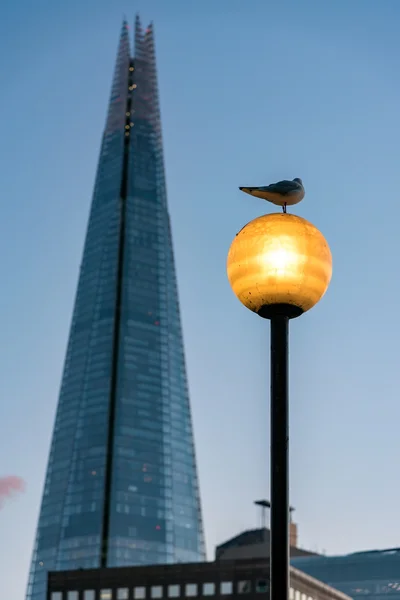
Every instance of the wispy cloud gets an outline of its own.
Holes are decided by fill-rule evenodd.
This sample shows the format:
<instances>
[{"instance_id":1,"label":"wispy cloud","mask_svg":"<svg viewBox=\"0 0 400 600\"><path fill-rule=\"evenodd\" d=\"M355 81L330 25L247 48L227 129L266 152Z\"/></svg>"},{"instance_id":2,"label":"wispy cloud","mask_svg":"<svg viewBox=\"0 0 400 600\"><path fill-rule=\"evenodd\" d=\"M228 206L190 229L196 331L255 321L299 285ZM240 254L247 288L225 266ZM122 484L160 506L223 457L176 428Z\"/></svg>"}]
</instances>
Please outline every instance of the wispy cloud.
<instances>
[{"instance_id":1,"label":"wispy cloud","mask_svg":"<svg viewBox=\"0 0 400 600\"><path fill-rule=\"evenodd\" d=\"M17 476L11 475L10 476L0 477L0 510L4 505L5 501L11 498L17 494L23 492L25 488L25 483L23 479Z\"/></svg>"}]
</instances>

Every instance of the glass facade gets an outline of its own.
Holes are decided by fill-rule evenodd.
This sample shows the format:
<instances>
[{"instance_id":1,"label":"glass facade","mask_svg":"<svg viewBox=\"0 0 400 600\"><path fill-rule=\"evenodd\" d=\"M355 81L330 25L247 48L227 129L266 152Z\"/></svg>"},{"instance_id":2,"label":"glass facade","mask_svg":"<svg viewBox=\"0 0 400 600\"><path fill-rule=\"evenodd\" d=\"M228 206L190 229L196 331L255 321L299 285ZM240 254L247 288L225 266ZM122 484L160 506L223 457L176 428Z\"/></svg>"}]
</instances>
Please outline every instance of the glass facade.
<instances>
[{"instance_id":1,"label":"glass facade","mask_svg":"<svg viewBox=\"0 0 400 600\"><path fill-rule=\"evenodd\" d=\"M291 563L294 567L340 591L354 598L362 597L371 600L387 600L388 595L400 597L400 549L394 549L369 551L340 556L317 556L292 558Z\"/></svg>"},{"instance_id":2,"label":"glass facade","mask_svg":"<svg viewBox=\"0 0 400 600\"><path fill-rule=\"evenodd\" d=\"M45 600L48 570L202 561L205 555L197 475L171 234L166 195L153 33L151 25L144 33L137 18L135 28L135 58L131 57L128 24L123 23L108 113L102 144L78 285L28 585L27 600Z\"/></svg>"}]
</instances>

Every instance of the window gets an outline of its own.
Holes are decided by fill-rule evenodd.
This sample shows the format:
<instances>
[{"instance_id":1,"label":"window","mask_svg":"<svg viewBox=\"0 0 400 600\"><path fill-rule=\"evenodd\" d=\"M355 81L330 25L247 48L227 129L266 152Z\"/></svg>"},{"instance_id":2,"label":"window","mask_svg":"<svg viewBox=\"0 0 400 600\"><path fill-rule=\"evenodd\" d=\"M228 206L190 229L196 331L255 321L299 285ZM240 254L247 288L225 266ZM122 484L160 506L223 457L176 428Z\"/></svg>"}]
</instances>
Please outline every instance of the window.
<instances>
[{"instance_id":1,"label":"window","mask_svg":"<svg viewBox=\"0 0 400 600\"><path fill-rule=\"evenodd\" d=\"M129 598L129 592L128 588L119 588L117 591L117 600L128 600Z\"/></svg>"},{"instance_id":2,"label":"window","mask_svg":"<svg viewBox=\"0 0 400 600\"><path fill-rule=\"evenodd\" d=\"M197 584L191 583L185 585L185 596L188 597L192 597L197 596L198 592L198 588Z\"/></svg>"},{"instance_id":3,"label":"window","mask_svg":"<svg viewBox=\"0 0 400 600\"><path fill-rule=\"evenodd\" d=\"M259 593L267 593L269 589L269 587L268 582L264 579L258 579L256 583L256 592Z\"/></svg>"},{"instance_id":4,"label":"window","mask_svg":"<svg viewBox=\"0 0 400 600\"><path fill-rule=\"evenodd\" d=\"M238 584L238 594L246 594L251 592L251 583L249 580L245 580L243 581L239 581Z\"/></svg>"},{"instance_id":5,"label":"window","mask_svg":"<svg viewBox=\"0 0 400 600\"><path fill-rule=\"evenodd\" d=\"M294 589L291 587L290 586L289 593L289 600L294 600L295 594Z\"/></svg>"},{"instance_id":6,"label":"window","mask_svg":"<svg viewBox=\"0 0 400 600\"><path fill-rule=\"evenodd\" d=\"M78 596L78 591L68 591L67 596L67 600L78 600L79 594Z\"/></svg>"},{"instance_id":7,"label":"window","mask_svg":"<svg viewBox=\"0 0 400 600\"><path fill-rule=\"evenodd\" d=\"M100 592L100 600L112 600L112 590L110 589L102 589ZM76 600L78 600L77 598Z\"/></svg>"},{"instance_id":8,"label":"window","mask_svg":"<svg viewBox=\"0 0 400 600\"><path fill-rule=\"evenodd\" d=\"M84 591L83 600L95 600L95 591L93 590L86 590Z\"/></svg>"},{"instance_id":9,"label":"window","mask_svg":"<svg viewBox=\"0 0 400 600\"><path fill-rule=\"evenodd\" d=\"M140 586L134 588L134 599L137 600L141 600L145 598L146 598L146 588L142 586Z\"/></svg>"},{"instance_id":10,"label":"window","mask_svg":"<svg viewBox=\"0 0 400 600\"><path fill-rule=\"evenodd\" d=\"M163 587L161 586L152 586L151 589L151 598L156 598L154 599L162 598L163 594Z\"/></svg>"},{"instance_id":11,"label":"window","mask_svg":"<svg viewBox=\"0 0 400 600\"><path fill-rule=\"evenodd\" d=\"M211 596L215 594L215 584L210 582L211 583L204 583L203 586L203 596Z\"/></svg>"},{"instance_id":12,"label":"window","mask_svg":"<svg viewBox=\"0 0 400 600\"><path fill-rule=\"evenodd\" d=\"M180 595L180 586L178 585L169 585L168 588L168 597L173 598L179 597Z\"/></svg>"},{"instance_id":13,"label":"window","mask_svg":"<svg viewBox=\"0 0 400 600\"><path fill-rule=\"evenodd\" d=\"M62 600L62 592L52 592L51 596L51 600Z\"/></svg>"},{"instance_id":14,"label":"window","mask_svg":"<svg viewBox=\"0 0 400 600\"><path fill-rule=\"evenodd\" d=\"M371 593L369 588L361 586L363 585L361 584L352 584L358 586L356 587L352 587L350 591L352 595L358 594L356 595L365 595ZM390 583L389 586L387 586L383 587L379 586L381 589L381 593L387 593L391 591L393 591L390 587Z\"/></svg>"},{"instance_id":15,"label":"window","mask_svg":"<svg viewBox=\"0 0 400 600\"><path fill-rule=\"evenodd\" d=\"M221 595L228 595L232 594L233 589L233 585L232 582L228 581L224 581L226 582L221 582L220 587L220 591Z\"/></svg>"},{"instance_id":16,"label":"window","mask_svg":"<svg viewBox=\"0 0 400 600\"><path fill-rule=\"evenodd\" d=\"M300 600L300 592L297 590L295 590L295 600Z\"/></svg>"}]
</instances>

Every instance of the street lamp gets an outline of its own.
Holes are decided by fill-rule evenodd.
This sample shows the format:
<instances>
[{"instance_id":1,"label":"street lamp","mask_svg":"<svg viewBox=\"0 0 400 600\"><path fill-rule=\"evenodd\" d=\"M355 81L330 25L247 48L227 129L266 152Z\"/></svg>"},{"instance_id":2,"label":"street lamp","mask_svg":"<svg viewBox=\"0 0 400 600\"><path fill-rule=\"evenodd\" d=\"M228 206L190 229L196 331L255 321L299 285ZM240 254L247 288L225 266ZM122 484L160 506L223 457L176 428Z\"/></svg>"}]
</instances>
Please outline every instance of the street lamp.
<instances>
[{"instance_id":1,"label":"street lamp","mask_svg":"<svg viewBox=\"0 0 400 600\"><path fill-rule=\"evenodd\" d=\"M227 261L227 275L233 291L242 304L260 316L270 320L271 327L271 527L270 566L270 600L288 600L289 592L289 498L288 453L289 430L288 423L289 410L288 401L288 322L312 308L321 298L327 290L332 275L332 256L326 240L316 227L303 218L285 212L263 215L248 223L235 237L230 248Z\"/></svg>"}]
</instances>

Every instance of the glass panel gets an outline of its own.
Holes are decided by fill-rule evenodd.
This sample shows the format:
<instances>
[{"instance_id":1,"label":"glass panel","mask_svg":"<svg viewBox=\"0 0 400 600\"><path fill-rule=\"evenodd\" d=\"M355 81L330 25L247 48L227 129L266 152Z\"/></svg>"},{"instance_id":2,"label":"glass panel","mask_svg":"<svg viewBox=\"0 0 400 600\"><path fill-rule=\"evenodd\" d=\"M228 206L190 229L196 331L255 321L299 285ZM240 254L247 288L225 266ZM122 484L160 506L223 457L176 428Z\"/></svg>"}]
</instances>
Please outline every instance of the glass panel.
<instances>
[{"instance_id":1,"label":"glass panel","mask_svg":"<svg viewBox=\"0 0 400 600\"><path fill-rule=\"evenodd\" d=\"M85 590L84 593L83 599L86 600L95 600L96 595L94 590Z\"/></svg>"},{"instance_id":2,"label":"glass panel","mask_svg":"<svg viewBox=\"0 0 400 600\"><path fill-rule=\"evenodd\" d=\"M67 600L78 600L79 596L78 591L68 591L67 596Z\"/></svg>"},{"instance_id":3,"label":"glass panel","mask_svg":"<svg viewBox=\"0 0 400 600\"><path fill-rule=\"evenodd\" d=\"M232 582L224 581L226 582L221 582L220 589L220 593L223 595L227 595L232 594L233 589L233 585Z\"/></svg>"},{"instance_id":4,"label":"glass panel","mask_svg":"<svg viewBox=\"0 0 400 600\"><path fill-rule=\"evenodd\" d=\"M129 598L129 592L128 588L119 588L117 591L117 600L128 600Z\"/></svg>"},{"instance_id":5,"label":"glass panel","mask_svg":"<svg viewBox=\"0 0 400 600\"><path fill-rule=\"evenodd\" d=\"M259 593L264 593L268 592L269 588L269 585L267 581L263 579L259 579L256 583L256 592Z\"/></svg>"},{"instance_id":6,"label":"glass panel","mask_svg":"<svg viewBox=\"0 0 400 600\"><path fill-rule=\"evenodd\" d=\"M352 582L349 590L345 590L346 584L341 584L341 591L343 591L351 596L356 595L367 595L372 593L372 591L375 587L373 583L364 581L365 582L358 583ZM381 593L387 594L390 590L389 585L383 587L379 585Z\"/></svg>"},{"instance_id":7,"label":"glass panel","mask_svg":"<svg viewBox=\"0 0 400 600\"><path fill-rule=\"evenodd\" d=\"M207 583L204 583L203 586L203 596L211 596L215 594L215 583L211 582Z\"/></svg>"},{"instance_id":8,"label":"glass panel","mask_svg":"<svg viewBox=\"0 0 400 600\"><path fill-rule=\"evenodd\" d=\"M146 588L142 586L139 586L134 588L134 599L137 600L141 600L145 598L146 598Z\"/></svg>"},{"instance_id":9,"label":"glass panel","mask_svg":"<svg viewBox=\"0 0 400 600\"><path fill-rule=\"evenodd\" d=\"M62 600L62 592L52 592L51 596L51 600Z\"/></svg>"},{"instance_id":10,"label":"glass panel","mask_svg":"<svg viewBox=\"0 0 400 600\"><path fill-rule=\"evenodd\" d=\"M168 597L173 598L179 597L180 595L180 585L169 585L168 588Z\"/></svg>"},{"instance_id":11,"label":"glass panel","mask_svg":"<svg viewBox=\"0 0 400 600\"><path fill-rule=\"evenodd\" d=\"M162 598L163 594L163 590L162 586L152 586L151 589L151 598Z\"/></svg>"},{"instance_id":12,"label":"glass panel","mask_svg":"<svg viewBox=\"0 0 400 600\"><path fill-rule=\"evenodd\" d=\"M385 594L398 594L400 591L400 583L395 581L388 581L386 579L376 583L376 593ZM351 589L351 593L359 595L362 594L370 594L373 588L374 590L373 582L369 581L366 581L358 583L352 582L350 587Z\"/></svg>"},{"instance_id":13,"label":"glass panel","mask_svg":"<svg viewBox=\"0 0 400 600\"><path fill-rule=\"evenodd\" d=\"M185 585L185 596L188 597L192 597L197 596L198 592L198 588L197 584L191 583Z\"/></svg>"},{"instance_id":14,"label":"glass panel","mask_svg":"<svg viewBox=\"0 0 400 600\"><path fill-rule=\"evenodd\" d=\"M249 580L245 580L243 581L239 581L238 584L238 592L239 594L243 594L250 593L251 591L251 583Z\"/></svg>"},{"instance_id":15,"label":"glass panel","mask_svg":"<svg viewBox=\"0 0 400 600\"><path fill-rule=\"evenodd\" d=\"M100 600L112 600L112 590L110 589L102 589L100 593Z\"/></svg>"}]
</instances>

